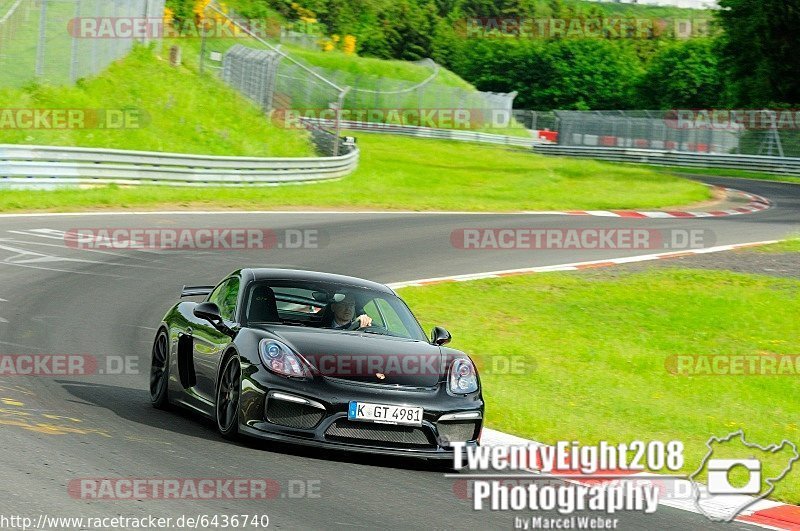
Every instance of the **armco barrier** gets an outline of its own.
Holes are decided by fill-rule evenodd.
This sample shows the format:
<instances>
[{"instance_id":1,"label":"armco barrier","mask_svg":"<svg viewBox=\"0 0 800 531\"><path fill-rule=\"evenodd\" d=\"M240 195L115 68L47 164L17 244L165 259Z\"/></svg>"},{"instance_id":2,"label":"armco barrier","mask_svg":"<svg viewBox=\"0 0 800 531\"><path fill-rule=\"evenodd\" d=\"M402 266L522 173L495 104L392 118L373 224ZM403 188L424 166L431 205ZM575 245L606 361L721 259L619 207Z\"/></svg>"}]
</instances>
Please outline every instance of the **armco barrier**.
<instances>
[{"instance_id":1,"label":"armco barrier","mask_svg":"<svg viewBox=\"0 0 800 531\"><path fill-rule=\"evenodd\" d=\"M387 124L383 123L340 120L340 125L342 129L354 130L364 132L385 133L410 136L422 138L429 138L516 146L521 147L532 147L544 140L525 137L509 136L451 129L430 128L417 126ZM336 125L334 120L305 118L302 120L321 126L332 128Z\"/></svg>"},{"instance_id":2,"label":"armco barrier","mask_svg":"<svg viewBox=\"0 0 800 531\"><path fill-rule=\"evenodd\" d=\"M348 175L358 166L359 152L355 145L343 146L344 154L336 157L280 158L229 157L70 147L10 145L0 145L0 184L35 185L104 184L190 186L262 186L328 180Z\"/></svg>"},{"instance_id":3,"label":"armco barrier","mask_svg":"<svg viewBox=\"0 0 800 531\"><path fill-rule=\"evenodd\" d=\"M667 166L693 167L731 169L768 173L781 175L800 176L800 158L787 158L751 155L696 153L642 149L603 147L565 146L546 144L537 144L533 146L534 152L544 155L562 156L597 159L611 161Z\"/></svg>"}]
</instances>

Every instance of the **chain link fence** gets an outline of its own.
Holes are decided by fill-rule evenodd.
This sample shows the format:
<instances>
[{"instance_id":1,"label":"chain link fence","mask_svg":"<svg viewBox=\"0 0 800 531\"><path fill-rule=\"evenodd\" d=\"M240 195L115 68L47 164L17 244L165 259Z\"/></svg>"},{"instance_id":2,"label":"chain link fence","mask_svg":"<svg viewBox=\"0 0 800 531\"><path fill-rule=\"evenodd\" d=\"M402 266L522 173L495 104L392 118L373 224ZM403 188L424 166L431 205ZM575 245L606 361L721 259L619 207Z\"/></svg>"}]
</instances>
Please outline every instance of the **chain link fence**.
<instances>
[{"instance_id":1,"label":"chain link fence","mask_svg":"<svg viewBox=\"0 0 800 531\"><path fill-rule=\"evenodd\" d=\"M470 114L470 124L494 126L499 116L506 117L502 127L508 124L516 94L481 92L454 85L453 80L443 81L441 67L431 60L419 61L417 74L425 75L424 79L413 81L314 65L282 47L280 41L293 42L301 38L301 34L281 30L259 31L254 22L242 18L213 2L206 8L205 17L216 20L216 26L227 26L229 35L212 35L204 38L200 50L201 69L219 69L223 80L269 111L276 111L279 117L290 111L311 118L335 118L339 110L360 112L358 119L348 112L347 117L363 121L409 125L424 125L419 117L410 119L405 110L424 112L467 110ZM311 43L304 35L304 46L310 47Z\"/></svg>"},{"instance_id":2,"label":"chain link fence","mask_svg":"<svg viewBox=\"0 0 800 531\"><path fill-rule=\"evenodd\" d=\"M514 120L528 130L539 130L556 131L558 126L558 120L554 111L542 111L515 109L511 112Z\"/></svg>"},{"instance_id":3,"label":"chain link fence","mask_svg":"<svg viewBox=\"0 0 800 531\"><path fill-rule=\"evenodd\" d=\"M555 111L559 145L566 146L608 147L635 148L700 153L758 155L785 157L800 156L800 112L788 110L721 110L697 110L585 111Z\"/></svg>"},{"instance_id":4,"label":"chain link fence","mask_svg":"<svg viewBox=\"0 0 800 531\"><path fill-rule=\"evenodd\" d=\"M73 83L79 79L98 73L115 60L126 55L135 42L147 42L147 37L135 37L132 30L127 36L119 31L118 21L130 21L160 19L164 11L164 0L18 0L11 2L0 0L0 87L18 87L34 82L62 85Z\"/></svg>"},{"instance_id":5,"label":"chain link fence","mask_svg":"<svg viewBox=\"0 0 800 531\"><path fill-rule=\"evenodd\" d=\"M285 28L281 28L280 33L280 42L283 43L311 50L320 50L320 37L314 35L295 31Z\"/></svg>"}]
</instances>

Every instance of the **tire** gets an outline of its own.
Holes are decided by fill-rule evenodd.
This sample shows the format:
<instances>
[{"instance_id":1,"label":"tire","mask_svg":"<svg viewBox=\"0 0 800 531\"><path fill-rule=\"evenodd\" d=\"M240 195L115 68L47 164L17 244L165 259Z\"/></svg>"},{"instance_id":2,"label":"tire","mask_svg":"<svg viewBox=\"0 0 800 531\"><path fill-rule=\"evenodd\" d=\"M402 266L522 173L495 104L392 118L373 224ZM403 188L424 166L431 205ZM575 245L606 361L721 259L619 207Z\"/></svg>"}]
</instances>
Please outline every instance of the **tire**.
<instances>
[{"instance_id":1,"label":"tire","mask_svg":"<svg viewBox=\"0 0 800 531\"><path fill-rule=\"evenodd\" d=\"M218 429L223 438L234 439L238 436L239 413L241 390L241 365L239 359L236 355L232 355L226 361L217 388L215 406L215 415Z\"/></svg>"},{"instance_id":2,"label":"tire","mask_svg":"<svg viewBox=\"0 0 800 531\"><path fill-rule=\"evenodd\" d=\"M168 387L169 377L169 339L166 331L162 329L158 333L154 342L151 359L150 384L150 393L151 403L155 408L165 410L169 409Z\"/></svg>"}]
</instances>

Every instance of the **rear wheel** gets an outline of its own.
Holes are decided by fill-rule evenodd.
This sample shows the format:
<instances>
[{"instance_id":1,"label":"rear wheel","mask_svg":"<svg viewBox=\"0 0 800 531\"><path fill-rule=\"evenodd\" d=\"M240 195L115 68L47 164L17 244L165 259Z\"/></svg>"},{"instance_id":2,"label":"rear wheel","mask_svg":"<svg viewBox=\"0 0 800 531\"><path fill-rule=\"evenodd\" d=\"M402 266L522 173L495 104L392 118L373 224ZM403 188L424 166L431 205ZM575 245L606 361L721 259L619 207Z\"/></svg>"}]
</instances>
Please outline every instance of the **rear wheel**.
<instances>
[{"instance_id":1,"label":"rear wheel","mask_svg":"<svg viewBox=\"0 0 800 531\"><path fill-rule=\"evenodd\" d=\"M150 392L151 402L153 406L159 409L168 409L169 405L168 394L169 362L169 343L166 331L161 330L156 337L152 351L150 378Z\"/></svg>"},{"instance_id":2,"label":"rear wheel","mask_svg":"<svg viewBox=\"0 0 800 531\"><path fill-rule=\"evenodd\" d=\"M221 375L216 398L216 417L218 429L220 433L224 438L231 439L235 438L238 433L238 419L241 383L241 366L238 357L234 355L228 358Z\"/></svg>"}]
</instances>

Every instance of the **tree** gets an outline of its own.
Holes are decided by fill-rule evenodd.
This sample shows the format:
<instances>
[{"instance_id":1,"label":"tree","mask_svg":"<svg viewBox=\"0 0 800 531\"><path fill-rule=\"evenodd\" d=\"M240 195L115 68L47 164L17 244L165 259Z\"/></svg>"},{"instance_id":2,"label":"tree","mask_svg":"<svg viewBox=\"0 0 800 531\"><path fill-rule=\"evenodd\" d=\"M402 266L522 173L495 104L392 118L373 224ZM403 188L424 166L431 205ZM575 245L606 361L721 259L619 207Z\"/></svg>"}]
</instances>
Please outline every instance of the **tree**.
<instances>
[{"instance_id":1,"label":"tree","mask_svg":"<svg viewBox=\"0 0 800 531\"><path fill-rule=\"evenodd\" d=\"M660 109L685 108L712 108L720 104L725 85L719 66L719 59L716 53L714 41L710 39L694 39L671 43L657 52L648 65L647 70L638 86L641 104L645 107Z\"/></svg>"},{"instance_id":2,"label":"tree","mask_svg":"<svg viewBox=\"0 0 800 531\"><path fill-rule=\"evenodd\" d=\"M393 58L413 61L431 57L432 53L431 47L436 13L435 4L431 1L418 4L412 0L398 0L386 14L385 22L387 42Z\"/></svg>"},{"instance_id":3,"label":"tree","mask_svg":"<svg viewBox=\"0 0 800 531\"><path fill-rule=\"evenodd\" d=\"M800 33L796 32L800 24L800 0L720 0L721 9L717 15L720 25L725 30L721 38L721 51L723 66L732 79L733 99L732 104L740 106L766 106L777 103L800 104Z\"/></svg>"},{"instance_id":4,"label":"tree","mask_svg":"<svg viewBox=\"0 0 800 531\"><path fill-rule=\"evenodd\" d=\"M635 83L642 74L641 62L627 43L602 39L521 40L515 39L480 39L464 50L464 56L454 67L457 73L474 84L479 90L503 92L518 91L515 107L530 109L630 109L635 103Z\"/></svg>"}]
</instances>

